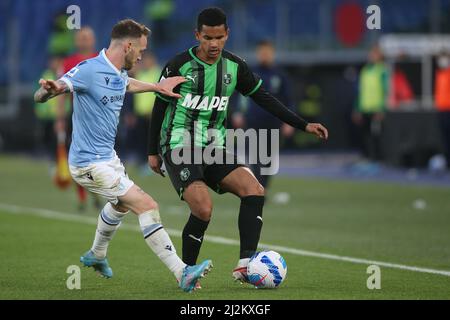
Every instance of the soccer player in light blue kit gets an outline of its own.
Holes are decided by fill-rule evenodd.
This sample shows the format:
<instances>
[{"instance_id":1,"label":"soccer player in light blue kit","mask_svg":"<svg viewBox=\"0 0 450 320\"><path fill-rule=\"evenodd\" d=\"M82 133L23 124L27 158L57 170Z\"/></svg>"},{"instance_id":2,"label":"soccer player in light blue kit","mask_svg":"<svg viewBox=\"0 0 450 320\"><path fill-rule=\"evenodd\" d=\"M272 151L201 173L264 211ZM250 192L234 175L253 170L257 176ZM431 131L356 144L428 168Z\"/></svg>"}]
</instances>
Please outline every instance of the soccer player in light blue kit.
<instances>
[{"instance_id":1,"label":"soccer player in light blue kit","mask_svg":"<svg viewBox=\"0 0 450 320\"><path fill-rule=\"evenodd\" d=\"M180 259L170 238L161 223L158 205L152 198L130 180L114 150L114 146L120 112L122 107L125 93L158 92L176 98L181 96L173 92L174 87L185 81L184 77L172 77L155 84L143 82L128 77L127 73L140 58L147 45L147 37L151 31L146 27L130 19L119 21L112 29L110 46L96 57L80 63L57 81L40 79L41 88L35 92L35 102L44 102L60 94L72 92L74 109L73 116L73 132L69 155L70 172L75 181L92 192L99 194L109 200L99 215L95 238L91 249L84 254L79 260L86 266L92 267L107 279L113 276L106 257L108 245L124 217L130 210L137 214L146 243L176 277L180 287L185 291L190 292L198 286L198 279L204 276L212 267L211 260L205 260L200 265L188 266Z\"/></svg>"}]
</instances>

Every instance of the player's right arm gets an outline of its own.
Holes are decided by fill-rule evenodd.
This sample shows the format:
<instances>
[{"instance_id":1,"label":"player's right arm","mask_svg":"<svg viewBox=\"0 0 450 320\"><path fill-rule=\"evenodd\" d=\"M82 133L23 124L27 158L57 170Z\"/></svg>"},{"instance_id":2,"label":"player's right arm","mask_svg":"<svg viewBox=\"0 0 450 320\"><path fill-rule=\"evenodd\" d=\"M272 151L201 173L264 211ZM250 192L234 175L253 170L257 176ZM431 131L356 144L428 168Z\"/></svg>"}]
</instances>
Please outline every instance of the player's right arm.
<instances>
[{"instance_id":1,"label":"player's right arm","mask_svg":"<svg viewBox=\"0 0 450 320\"><path fill-rule=\"evenodd\" d=\"M156 97L152 112L150 126L148 132L148 164L154 172L164 177L164 173L161 167L163 162L161 157L159 154L159 149L160 133L166 110L169 104L173 101L173 97L165 95L160 92L156 93ZM179 64L176 57L166 64L162 71L160 78L160 82L170 77L174 77L179 78L180 75L179 70ZM179 95L179 88L173 92ZM179 81L180 83L185 81Z\"/></svg>"},{"instance_id":2,"label":"player's right arm","mask_svg":"<svg viewBox=\"0 0 450 320\"><path fill-rule=\"evenodd\" d=\"M39 83L41 87L35 92L34 97L34 101L38 103L42 103L47 101L52 98L65 93L69 92L70 90L68 86L64 81L60 80L51 80L39 79Z\"/></svg>"},{"instance_id":3,"label":"player's right arm","mask_svg":"<svg viewBox=\"0 0 450 320\"><path fill-rule=\"evenodd\" d=\"M154 172L159 174L164 177L164 173L161 169L162 163L162 159L159 153L159 138L162 125L166 109L169 103L157 96L155 102L152 112L150 127L148 131L148 163L150 167Z\"/></svg>"},{"instance_id":4,"label":"player's right arm","mask_svg":"<svg viewBox=\"0 0 450 320\"><path fill-rule=\"evenodd\" d=\"M249 96L255 103L285 123L293 127L315 135L322 139L328 139L328 132L326 128L319 123L309 123L293 112L261 86L262 80L257 75L252 72L245 62L241 58L236 58L239 65L237 79L236 89L245 96Z\"/></svg>"},{"instance_id":5,"label":"player's right arm","mask_svg":"<svg viewBox=\"0 0 450 320\"><path fill-rule=\"evenodd\" d=\"M297 128L309 133L313 134L322 139L328 139L328 130L322 124L318 123L308 123L302 118L297 115L284 105L272 95L268 92L262 87L260 87L253 93L249 95L253 100L257 104L264 109L285 123L295 128Z\"/></svg>"}]
</instances>

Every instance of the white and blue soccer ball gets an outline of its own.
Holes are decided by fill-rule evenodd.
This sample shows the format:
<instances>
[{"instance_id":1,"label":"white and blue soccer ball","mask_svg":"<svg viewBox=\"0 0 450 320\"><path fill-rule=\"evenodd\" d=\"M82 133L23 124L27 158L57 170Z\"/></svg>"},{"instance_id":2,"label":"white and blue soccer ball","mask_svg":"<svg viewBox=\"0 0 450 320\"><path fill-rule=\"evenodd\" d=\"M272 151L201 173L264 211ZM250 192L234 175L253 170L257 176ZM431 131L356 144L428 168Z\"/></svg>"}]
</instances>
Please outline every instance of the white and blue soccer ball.
<instances>
[{"instance_id":1,"label":"white and blue soccer ball","mask_svg":"<svg viewBox=\"0 0 450 320\"><path fill-rule=\"evenodd\" d=\"M274 251L261 251L252 256L247 267L248 280L257 288L275 288L279 287L286 277L287 271L287 266L283 257L278 253Z\"/></svg>"}]
</instances>

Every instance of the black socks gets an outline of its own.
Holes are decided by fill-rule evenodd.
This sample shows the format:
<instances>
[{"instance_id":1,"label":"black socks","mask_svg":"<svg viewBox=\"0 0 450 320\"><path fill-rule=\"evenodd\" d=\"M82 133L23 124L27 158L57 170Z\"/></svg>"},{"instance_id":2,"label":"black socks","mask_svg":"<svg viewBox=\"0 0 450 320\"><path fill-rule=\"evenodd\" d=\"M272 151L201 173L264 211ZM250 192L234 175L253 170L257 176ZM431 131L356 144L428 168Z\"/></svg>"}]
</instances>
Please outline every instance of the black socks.
<instances>
[{"instance_id":1,"label":"black socks","mask_svg":"<svg viewBox=\"0 0 450 320\"><path fill-rule=\"evenodd\" d=\"M259 240L263 222L262 219L262 214L265 197L263 196L249 196L241 198L241 202L238 222L240 238L240 259L252 257L251 256L256 252Z\"/></svg>"},{"instance_id":2,"label":"black socks","mask_svg":"<svg viewBox=\"0 0 450 320\"><path fill-rule=\"evenodd\" d=\"M208 226L209 221L204 221L196 217L191 213L190 217L183 230L182 235L182 261L188 265L195 265L197 260L202 243L204 234Z\"/></svg>"},{"instance_id":3,"label":"black socks","mask_svg":"<svg viewBox=\"0 0 450 320\"><path fill-rule=\"evenodd\" d=\"M262 219L262 215L265 198L264 196L249 196L241 198L240 208L238 222L240 238L240 259L252 257L251 256L256 252L263 223ZM198 257L203 240L204 234L210 221L204 221L196 217L191 213L190 217L183 230L182 237L183 242L182 249L182 261L188 265L195 265Z\"/></svg>"}]
</instances>

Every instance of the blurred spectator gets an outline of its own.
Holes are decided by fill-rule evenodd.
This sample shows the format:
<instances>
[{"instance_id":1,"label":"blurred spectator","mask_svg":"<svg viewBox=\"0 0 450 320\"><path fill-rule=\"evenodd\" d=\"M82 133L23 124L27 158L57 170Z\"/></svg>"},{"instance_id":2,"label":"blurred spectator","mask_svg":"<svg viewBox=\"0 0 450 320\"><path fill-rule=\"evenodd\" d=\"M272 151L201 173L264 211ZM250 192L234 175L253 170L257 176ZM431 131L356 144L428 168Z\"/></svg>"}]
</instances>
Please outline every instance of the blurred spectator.
<instances>
[{"instance_id":1,"label":"blurred spectator","mask_svg":"<svg viewBox=\"0 0 450 320\"><path fill-rule=\"evenodd\" d=\"M79 63L87 59L95 57L98 54L95 49L95 35L93 31L90 27L83 27L75 33L75 46L77 51L63 60L63 67L60 76L61 76L69 71ZM65 116L64 109L65 102L73 100L67 95L61 95L56 98L58 102L58 110L56 128L56 132L66 130L66 123L67 125L67 136L69 140L67 144L70 144L71 133L72 129L71 122L71 114L67 117Z\"/></svg>"},{"instance_id":2,"label":"blurred spectator","mask_svg":"<svg viewBox=\"0 0 450 320\"><path fill-rule=\"evenodd\" d=\"M450 163L450 54L443 54L438 57L437 62L437 69L435 75L435 103L438 114L447 161L447 163Z\"/></svg>"},{"instance_id":3,"label":"blurred spectator","mask_svg":"<svg viewBox=\"0 0 450 320\"><path fill-rule=\"evenodd\" d=\"M95 34L91 27L83 27L75 33L75 44L76 52L64 59L62 71L60 76L61 76L69 71L79 63L87 59L95 57L98 54L95 49ZM68 147L70 145L72 130L71 112L66 116L64 109L67 102L72 100L69 95L61 95L56 98L57 103L58 103L57 118L55 125L56 133L66 131L66 143ZM78 207L80 211L84 211L86 207L87 197L87 191L77 184ZM94 196L95 204L96 208L101 206L98 196Z\"/></svg>"},{"instance_id":4,"label":"blurred spectator","mask_svg":"<svg viewBox=\"0 0 450 320\"><path fill-rule=\"evenodd\" d=\"M69 71L79 63L87 59L95 57L98 54L95 49L95 35L93 30L88 26L83 27L75 33L75 44L76 52L67 57L63 61L63 65L60 76L61 76ZM71 114L67 117L65 116L64 109L66 102L72 100L70 96L66 95L61 95L56 98L58 102L57 120L56 127L56 131L67 131L68 145L70 145L71 132L72 130ZM68 125L66 130L66 124Z\"/></svg>"},{"instance_id":5,"label":"blurred spectator","mask_svg":"<svg viewBox=\"0 0 450 320\"><path fill-rule=\"evenodd\" d=\"M390 109L396 109L404 105L411 104L414 100L414 94L410 83L400 63L405 59L401 56L393 67L392 76L391 74L390 83L388 103Z\"/></svg>"},{"instance_id":6,"label":"blurred spectator","mask_svg":"<svg viewBox=\"0 0 450 320\"><path fill-rule=\"evenodd\" d=\"M360 70L358 89L358 97L356 106L356 110L353 114L352 118L355 123L360 129L363 141L363 155L369 159L376 161L381 159L381 138L382 124L388 96L388 70L384 62L381 50L377 45L370 50L368 58L368 63Z\"/></svg>"},{"instance_id":7,"label":"blurred spectator","mask_svg":"<svg viewBox=\"0 0 450 320\"><path fill-rule=\"evenodd\" d=\"M171 40L170 37L171 35L170 28L173 21L170 19L175 9L175 5L173 0L152 0L147 3L145 10L146 17L149 19L152 31L152 40L156 46L167 43Z\"/></svg>"},{"instance_id":8,"label":"blurred spectator","mask_svg":"<svg viewBox=\"0 0 450 320\"><path fill-rule=\"evenodd\" d=\"M142 139L142 137L137 137L135 134L136 117L134 114L134 100L137 96L143 94L134 94L126 92L123 104L120 115L120 119L118 127L118 131L116 141L116 151L121 159L129 163L134 162L136 156L135 152L137 143L136 139ZM132 69L128 71L128 76L135 78L135 73L139 63Z\"/></svg>"},{"instance_id":9,"label":"blurred spectator","mask_svg":"<svg viewBox=\"0 0 450 320\"><path fill-rule=\"evenodd\" d=\"M138 164L140 164L143 170L150 172L147 163L147 142L146 138L148 135L147 129L148 130L150 123L150 118L153 108L156 96L153 92L149 92L145 93L139 94L134 97L134 114L136 118L135 132L137 137L136 142L137 142L136 149L138 157ZM142 61L136 73L136 79L147 82L152 83L158 82L161 71L161 68L158 64L155 56L150 53L145 53L143 57Z\"/></svg>"},{"instance_id":10,"label":"blurred spectator","mask_svg":"<svg viewBox=\"0 0 450 320\"><path fill-rule=\"evenodd\" d=\"M57 115L57 102L54 98L44 103L35 103L35 114L38 120L41 133L41 141L39 141L39 151L43 151L48 158L54 160L56 151L56 136L54 133L54 125ZM62 58L53 55L49 60L47 69L44 70L40 78L47 79L57 79L61 71L62 65ZM66 114L70 107L68 103L64 107L64 113ZM36 87L38 83L36 80Z\"/></svg>"},{"instance_id":11,"label":"blurred spectator","mask_svg":"<svg viewBox=\"0 0 450 320\"><path fill-rule=\"evenodd\" d=\"M64 73L67 72L79 63L87 59L95 57L98 54L95 48L96 41L94 31L89 27L85 26L78 30L75 34L75 44L76 52L66 58L63 63Z\"/></svg>"},{"instance_id":12,"label":"blurred spectator","mask_svg":"<svg viewBox=\"0 0 450 320\"><path fill-rule=\"evenodd\" d=\"M131 159L135 159L140 167L142 174L147 174L151 172L147 163L147 142L148 130L150 122L150 118L156 95L152 92L138 94L133 96L130 104L124 105L123 109L124 117L124 124L123 133L126 144L123 148L126 153L126 158ZM161 71L161 67L158 65L156 57L151 53L145 52L142 58L142 62L137 65L134 76L135 79L152 83L158 82Z\"/></svg>"},{"instance_id":13,"label":"blurred spectator","mask_svg":"<svg viewBox=\"0 0 450 320\"><path fill-rule=\"evenodd\" d=\"M253 68L254 72L260 76L263 81L263 86L280 101L287 106L292 108L293 104L291 82L287 76L275 63L275 55L276 53L274 45L269 41L265 40L258 43L256 50L256 56L258 65ZM260 107L250 99L244 98L241 101L240 111L233 114L232 118L233 126L237 128L270 129L281 129L281 134L286 137L290 137L294 134L295 129L287 124L283 123L278 119ZM268 185L270 176L260 174L260 169L265 166L258 162L250 167L261 184L265 189ZM267 151L269 156L271 153L271 148L270 133L268 133Z\"/></svg>"},{"instance_id":14,"label":"blurred spectator","mask_svg":"<svg viewBox=\"0 0 450 320\"><path fill-rule=\"evenodd\" d=\"M73 50L74 46L73 37L73 32L67 28L66 22L67 20L67 13L63 12L56 15L53 22L53 25L49 40L48 47L48 51L51 55L58 56L65 56L69 54Z\"/></svg>"}]
</instances>

